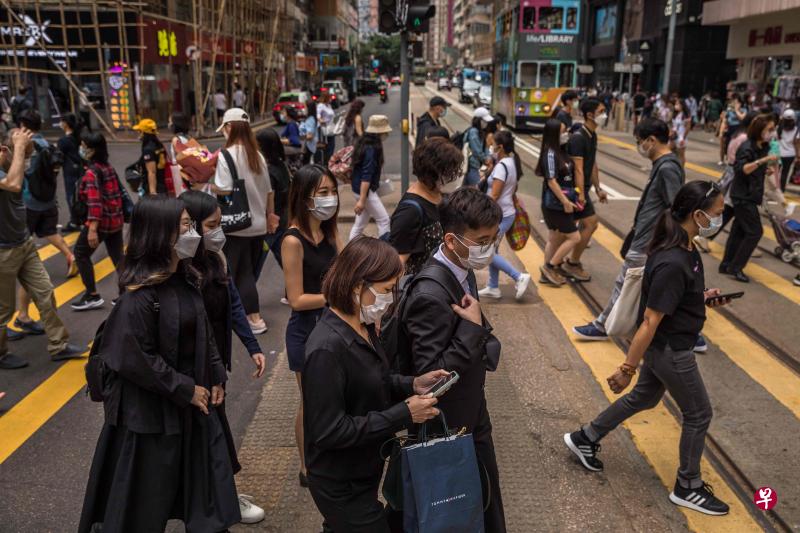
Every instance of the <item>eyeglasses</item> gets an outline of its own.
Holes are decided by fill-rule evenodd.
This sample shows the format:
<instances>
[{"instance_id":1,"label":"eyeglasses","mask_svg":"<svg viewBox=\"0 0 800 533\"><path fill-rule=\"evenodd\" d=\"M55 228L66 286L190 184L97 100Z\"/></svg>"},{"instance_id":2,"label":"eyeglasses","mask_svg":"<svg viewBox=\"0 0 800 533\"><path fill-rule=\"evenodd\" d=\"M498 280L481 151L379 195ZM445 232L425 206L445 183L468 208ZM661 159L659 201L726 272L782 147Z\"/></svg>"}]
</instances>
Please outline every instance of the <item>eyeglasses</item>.
<instances>
[{"instance_id":1,"label":"eyeglasses","mask_svg":"<svg viewBox=\"0 0 800 533\"><path fill-rule=\"evenodd\" d=\"M463 245L468 247L473 246L478 246L481 253L484 253L493 248L496 247L499 242L500 238L500 234L499 231L491 241L484 243L478 243L466 238L466 237L457 234L453 234L459 242ZM467 243L463 242L467 240Z\"/></svg>"}]
</instances>

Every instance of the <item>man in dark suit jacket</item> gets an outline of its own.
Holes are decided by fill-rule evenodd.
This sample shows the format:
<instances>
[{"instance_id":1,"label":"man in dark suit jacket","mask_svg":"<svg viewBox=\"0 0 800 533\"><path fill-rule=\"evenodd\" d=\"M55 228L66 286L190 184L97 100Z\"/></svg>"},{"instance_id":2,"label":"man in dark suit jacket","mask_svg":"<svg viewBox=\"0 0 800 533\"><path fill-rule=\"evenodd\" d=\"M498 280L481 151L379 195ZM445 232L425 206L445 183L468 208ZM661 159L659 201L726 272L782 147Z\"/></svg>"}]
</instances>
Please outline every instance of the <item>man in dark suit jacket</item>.
<instances>
[{"instance_id":1,"label":"man in dark suit jacket","mask_svg":"<svg viewBox=\"0 0 800 533\"><path fill-rule=\"evenodd\" d=\"M502 533L506 531L499 476L491 433L492 429L484 392L486 371L496 369L500 350L499 342L491 333L492 328L481 313L473 270L487 267L494 253L502 211L490 197L472 188L463 188L454 192L440 207L440 218L444 234L444 243L423 269L409 291L403 312L402 323L410 343L413 372L415 376L436 369L445 369L458 372L461 380L439 399L438 406L445 413L448 426L459 429L463 427L473 435L477 457L487 471L491 503L484 515L485 530L490 533ZM426 277L429 272L436 280Z\"/></svg>"}]
</instances>

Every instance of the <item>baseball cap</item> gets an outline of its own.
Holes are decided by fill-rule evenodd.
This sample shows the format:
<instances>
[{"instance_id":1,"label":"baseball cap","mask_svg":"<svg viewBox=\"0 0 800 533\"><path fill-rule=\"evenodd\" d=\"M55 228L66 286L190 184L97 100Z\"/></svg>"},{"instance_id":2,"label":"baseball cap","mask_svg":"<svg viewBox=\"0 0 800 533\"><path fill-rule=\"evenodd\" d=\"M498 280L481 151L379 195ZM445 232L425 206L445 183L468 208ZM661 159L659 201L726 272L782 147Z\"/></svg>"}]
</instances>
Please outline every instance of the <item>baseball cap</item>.
<instances>
[{"instance_id":1,"label":"baseball cap","mask_svg":"<svg viewBox=\"0 0 800 533\"><path fill-rule=\"evenodd\" d=\"M495 119L487 108L483 107L478 107L473 113L473 118L478 118L486 122L493 122Z\"/></svg>"},{"instance_id":2,"label":"baseball cap","mask_svg":"<svg viewBox=\"0 0 800 533\"><path fill-rule=\"evenodd\" d=\"M221 132L224 126L228 123L232 122L241 121L249 123L250 121L249 115L243 109L239 108L230 108L224 113L222 121L220 125L216 130L216 132Z\"/></svg>"},{"instance_id":3,"label":"baseball cap","mask_svg":"<svg viewBox=\"0 0 800 533\"><path fill-rule=\"evenodd\" d=\"M429 102L429 107L442 106L448 107L452 104L450 104L443 98L439 96L434 96Z\"/></svg>"},{"instance_id":4,"label":"baseball cap","mask_svg":"<svg viewBox=\"0 0 800 533\"><path fill-rule=\"evenodd\" d=\"M146 118L141 120L140 120L138 124L134 125L132 129L147 134L157 134L157 127L156 122L152 119Z\"/></svg>"},{"instance_id":5,"label":"baseball cap","mask_svg":"<svg viewBox=\"0 0 800 533\"><path fill-rule=\"evenodd\" d=\"M787 119L793 120L796 118L796 114L794 110L790 109L785 109L787 110L784 110L781 116L782 118Z\"/></svg>"}]
</instances>

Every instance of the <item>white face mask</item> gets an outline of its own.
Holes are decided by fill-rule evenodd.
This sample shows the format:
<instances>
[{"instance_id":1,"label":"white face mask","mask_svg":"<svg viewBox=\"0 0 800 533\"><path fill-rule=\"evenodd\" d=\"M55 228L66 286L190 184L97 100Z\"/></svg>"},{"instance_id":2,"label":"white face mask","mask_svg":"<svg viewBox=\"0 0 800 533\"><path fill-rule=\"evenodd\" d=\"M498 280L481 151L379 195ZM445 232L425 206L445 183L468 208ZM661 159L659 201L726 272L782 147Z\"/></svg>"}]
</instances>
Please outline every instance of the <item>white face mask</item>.
<instances>
[{"instance_id":1,"label":"white face mask","mask_svg":"<svg viewBox=\"0 0 800 533\"><path fill-rule=\"evenodd\" d=\"M568 143L569 139L569 134L568 132L564 132L560 134L560 145L564 145Z\"/></svg>"},{"instance_id":2,"label":"white face mask","mask_svg":"<svg viewBox=\"0 0 800 533\"><path fill-rule=\"evenodd\" d=\"M476 270L481 270L487 267L492 261L495 252L495 248L494 244L487 246L485 251L482 251L483 246L477 245L470 246L464 243L460 237L455 236L459 243L467 247L469 251L468 258L464 259L457 255L461 264L464 268Z\"/></svg>"},{"instance_id":3,"label":"white face mask","mask_svg":"<svg viewBox=\"0 0 800 533\"><path fill-rule=\"evenodd\" d=\"M311 215L321 221L326 221L334 216L338 207L338 196L318 196L311 199L314 201L314 207L310 209Z\"/></svg>"},{"instance_id":4,"label":"white face mask","mask_svg":"<svg viewBox=\"0 0 800 533\"><path fill-rule=\"evenodd\" d=\"M449 194L453 192L459 188L461 180L457 179L441 186L439 191L444 194Z\"/></svg>"},{"instance_id":5,"label":"white face mask","mask_svg":"<svg viewBox=\"0 0 800 533\"><path fill-rule=\"evenodd\" d=\"M703 227L698 223L699 236L705 238L710 237L716 234L722 226L723 222L723 217L720 215L716 217L712 217L703 211L699 211L704 214L709 221L709 227Z\"/></svg>"},{"instance_id":6,"label":"white face mask","mask_svg":"<svg viewBox=\"0 0 800 533\"><path fill-rule=\"evenodd\" d=\"M596 116L594 120L596 124L600 124L605 122L607 120L608 116L606 112L604 112L598 116Z\"/></svg>"},{"instance_id":7,"label":"white face mask","mask_svg":"<svg viewBox=\"0 0 800 533\"><path fill-rule=\"evenodd\" d=\"M175 251L179 259L186 259L194 257L202 237L197 233L194 227L190 227L185 233L179 235L174 246Z\"/></svg>"},{"instance_id":8,"label":"white face mask","mask_svg":"<svg viewBox=\"0 0 800 533\"><path fill-rule=\"evenodd\" d=\"M361 322L368 325L378 322L385 313L394 300L392 293L379 293L371 286L367 288L376 298L374 303L368 306L360 306L360 318Z\"/></svg>"},{"instance_id":9,"label":"white face mask","mask_svg":"<svg viewBox=\"0 0 800 533\"><path fill-rule=\"evenodd\" d=\"M640 155L646 158L649 158L649 149L645 149L644 146L644 141L640 142L642 143L637 144L637 150Z\"/></svg>"},{"instance_id":10,"label":"white face mask","mask_svg":"<svg viewBox=\"0 0 800 533\"><path fill-rule=\"evenodd\" d=\"M217 227L203 234L203 242L206 249L212 252L219 252L223 247L226 241L226 237L221 226Z\"/></svg>"}]
</instances>

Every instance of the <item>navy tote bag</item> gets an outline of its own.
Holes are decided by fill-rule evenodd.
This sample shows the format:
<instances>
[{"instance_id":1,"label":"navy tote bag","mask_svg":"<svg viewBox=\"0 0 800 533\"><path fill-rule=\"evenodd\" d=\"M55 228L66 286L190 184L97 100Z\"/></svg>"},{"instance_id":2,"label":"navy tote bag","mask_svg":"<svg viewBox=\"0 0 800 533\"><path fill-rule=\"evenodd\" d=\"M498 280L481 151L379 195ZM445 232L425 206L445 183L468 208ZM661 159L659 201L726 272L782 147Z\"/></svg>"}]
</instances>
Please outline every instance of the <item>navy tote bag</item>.
<instances>
[{"instance_id":1,"label":"navy tote bag","mask_svg":"<svg viewBox=\"0 0 800 533\"><path fill-rule=\"evenodd\" d=\"M472 434L452 435L448 429L442 412L442 423L446 434L440 438L429 439L423 424L418 443L403 447L401 452L403 527L405 533L479 533L484 532L483 513L483 497L477 459Z\"/></svg>"}]
</instances>

